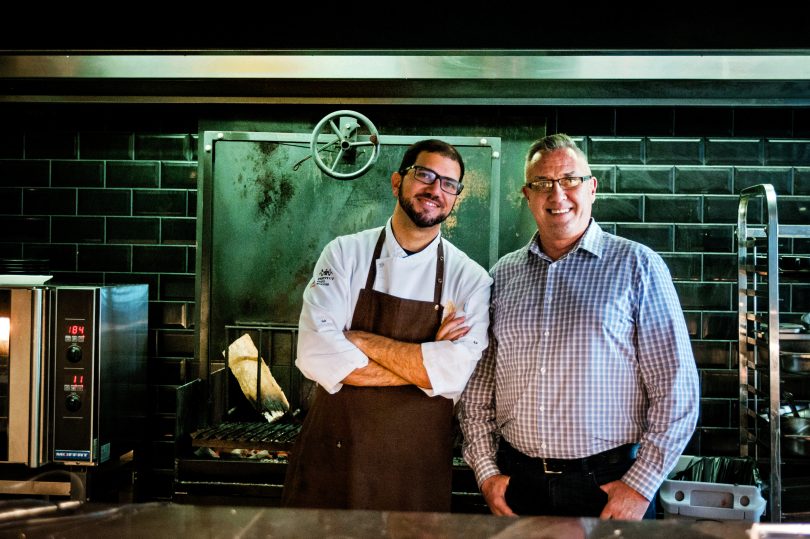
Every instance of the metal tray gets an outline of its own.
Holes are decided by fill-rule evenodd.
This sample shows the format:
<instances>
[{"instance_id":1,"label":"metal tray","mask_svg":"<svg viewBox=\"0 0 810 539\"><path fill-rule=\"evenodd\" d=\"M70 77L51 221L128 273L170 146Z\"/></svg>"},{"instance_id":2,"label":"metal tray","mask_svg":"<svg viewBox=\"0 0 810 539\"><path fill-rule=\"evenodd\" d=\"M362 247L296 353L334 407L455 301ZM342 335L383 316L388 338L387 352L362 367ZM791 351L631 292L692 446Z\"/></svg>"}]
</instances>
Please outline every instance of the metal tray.
<instances>
[{"instance_id":1,"label":"metal tray","mask_svg":"<svg viewBox=\"0 0 810 539\"><path fill-rule=\"evenodd\" d=\"M787 372L794 373L810 373L810 353L798 353L780 352L780 364L782 369Z\"/></svg>"}]
</instances>

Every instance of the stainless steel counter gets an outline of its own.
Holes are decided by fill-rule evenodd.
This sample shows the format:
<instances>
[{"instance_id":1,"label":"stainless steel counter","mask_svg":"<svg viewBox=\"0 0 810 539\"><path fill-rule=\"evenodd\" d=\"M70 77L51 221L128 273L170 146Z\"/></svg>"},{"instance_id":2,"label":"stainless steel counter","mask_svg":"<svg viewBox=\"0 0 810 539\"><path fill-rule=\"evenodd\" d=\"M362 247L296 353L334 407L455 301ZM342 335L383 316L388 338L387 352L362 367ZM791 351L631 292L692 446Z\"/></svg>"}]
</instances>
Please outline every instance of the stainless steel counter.
<instances>
[{"instance_id":1,"label":"stainless steel counter","mask_svg":"<svg viewBox=\"0 0 810 539\"><path fill-rule=\"evenodd\" d=\"M677 520L634 522L602 521L595 519L540 517L507 518L484 515L318 510L299 510L253 507L194 506L173 504L152 503L126 505L115 507L87 504L75 513L20 522L0 524L0 537L44 537L63 538L114 537L118 539L151 537L240 538L264 537L285 538L301 537L380 538L440 537L472 539L479 538L632 538L747 538L746 531L752 524L744 522L692 522Z\"/></svg>"}]
</instances>

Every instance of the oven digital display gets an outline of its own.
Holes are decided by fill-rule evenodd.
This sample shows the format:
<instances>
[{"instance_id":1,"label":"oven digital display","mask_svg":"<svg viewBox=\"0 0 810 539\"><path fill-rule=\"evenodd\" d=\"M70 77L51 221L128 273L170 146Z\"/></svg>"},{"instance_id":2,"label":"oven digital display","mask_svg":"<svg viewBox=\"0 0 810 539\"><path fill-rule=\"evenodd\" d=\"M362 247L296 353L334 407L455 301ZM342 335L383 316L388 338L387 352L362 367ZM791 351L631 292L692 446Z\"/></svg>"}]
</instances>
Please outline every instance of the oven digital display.
<instances>
[{"instance_id":1,"label":"oven digital display","mask_svg":"<svg viewBox=\"0 0 810 539\"><path fill-rule=\"evenodd\" d=\"M65 373L64 378L64 382L63 386L65 392L82 392L84 389L84 380L85 376L81 373Z\"/></svg>"},{"instance_id":2,"label":"oven digital display","mask_svg":"<svg viewBox=\"0 0 810 539\"><path fill-rule=\"evenodd\" d=\"M85 324L83 320L81 321L70 321L67 326L66 334L73 336L85 336Z\"/></svg>"},{"instance_id":3,"label":"oven digital display","mask_svg":"<svg viewBox=\"0 0 810 539\"><path fill-rule=\"evenodd\" d=\"M84 319L69 319L65 318L65 326L64 341L67 343L80 343L85 342L85 338L87 329L86 320Z\"/></svg>"}]
</instances>

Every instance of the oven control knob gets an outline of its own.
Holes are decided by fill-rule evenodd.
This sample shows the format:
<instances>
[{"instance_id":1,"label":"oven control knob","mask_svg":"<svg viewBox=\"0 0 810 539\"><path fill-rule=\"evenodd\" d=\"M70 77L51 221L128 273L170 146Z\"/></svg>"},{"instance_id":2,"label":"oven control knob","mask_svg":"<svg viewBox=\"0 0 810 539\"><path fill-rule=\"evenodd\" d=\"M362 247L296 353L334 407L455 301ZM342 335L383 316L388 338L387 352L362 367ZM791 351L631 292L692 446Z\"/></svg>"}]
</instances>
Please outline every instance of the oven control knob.
<instances>
[{"instance_id":1,"label":"oven control knob","mask_svg":"<svg viewBox=\"0 0 810 539\"><path fill-rule=\"evenodd\" d=\"M67 359L70 363L75 363L79 362L82 358L82 349L77 345L73 344L68 348L66 353Z\"/></svg>"},{"instance_id":2,"label":"oven control knob","mask_svg":"<svg viewBox=\"0 0 810 539\"><path fill-rule=\"evenodd\" d=\"M65 405L68 410L72 412L78 411L81 407L82 402L80 397L77 393L73 392L68 394L65 401Z\"/></svg>"}]
</instances>

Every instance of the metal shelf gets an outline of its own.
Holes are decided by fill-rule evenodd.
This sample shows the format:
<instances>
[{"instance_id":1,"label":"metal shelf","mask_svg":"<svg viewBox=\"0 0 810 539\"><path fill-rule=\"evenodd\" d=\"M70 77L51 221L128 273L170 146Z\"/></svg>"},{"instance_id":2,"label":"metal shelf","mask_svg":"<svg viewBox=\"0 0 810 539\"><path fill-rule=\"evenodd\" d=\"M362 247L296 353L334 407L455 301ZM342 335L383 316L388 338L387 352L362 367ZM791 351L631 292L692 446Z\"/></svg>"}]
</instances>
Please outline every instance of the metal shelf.
<instances>
[{"instance_id":1,"label":"metal shelf","mask_svg":"<svg viewBox=\"0 0 810 539\"><path fill-rule=\"evenodd\" d=\"M782 472L781 427L780 423L782 370L780 366L780 341L810 340L810 334L779 334L779 262L778 239L783 238L810 238L810 225L779 225L775 190L769 183L745 188L740 194L737 233L739 340L738 347L740 418L740 456L751 456L769 465L769 509L772 522L782 522L784 515L782 509ZM748 202L757 198L764 198L767 215L767 224L748 225ZM767 405L768 421L759 421L760 409Z\"/></svg>"}]
</instances>

